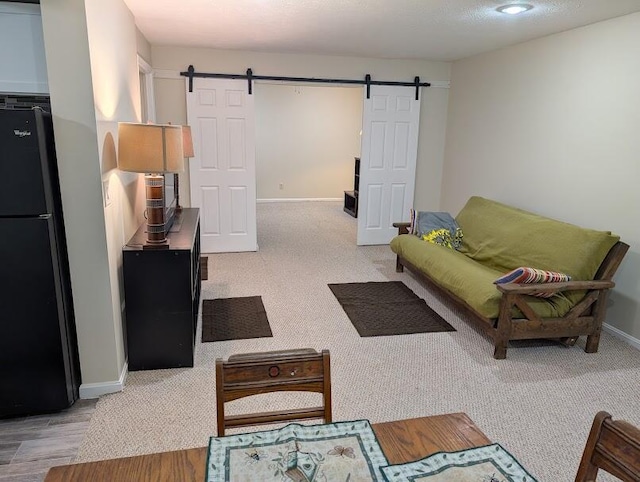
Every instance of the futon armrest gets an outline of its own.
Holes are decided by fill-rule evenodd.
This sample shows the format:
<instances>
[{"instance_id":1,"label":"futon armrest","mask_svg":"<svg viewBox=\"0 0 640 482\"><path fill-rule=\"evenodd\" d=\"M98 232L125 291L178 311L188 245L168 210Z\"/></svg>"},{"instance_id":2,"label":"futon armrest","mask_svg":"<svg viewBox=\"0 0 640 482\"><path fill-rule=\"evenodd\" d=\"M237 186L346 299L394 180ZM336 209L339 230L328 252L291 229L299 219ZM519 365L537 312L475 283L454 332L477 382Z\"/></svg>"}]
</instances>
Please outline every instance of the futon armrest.
<instances>
[{"instance_id":1,"label":"futon armrest","mask_svg":"<svg viewBox=\"0 0 640 482\"><path fill-rule=\"evenodd\" d=\"M551 293L578 290L599 290L610 289L614 287L615 283L609 280L593 280L591 281L573 281L549 283L537 283L527 284L513 283L497 284L496 286L499 291L506 294L532 295L544 293Z\"/></svg>"},{"instance_id":2,"label":"futon armrest","mask_svg":"<svg viewBox=\"0 0 640 482\"><path fill-rule=\"evenodd\" d=\"M409 234L409 228L411 224L410 222L394 222L392 227L397 227L398 229L398 235L405 234Z\"/></svg>"}]
</instances>

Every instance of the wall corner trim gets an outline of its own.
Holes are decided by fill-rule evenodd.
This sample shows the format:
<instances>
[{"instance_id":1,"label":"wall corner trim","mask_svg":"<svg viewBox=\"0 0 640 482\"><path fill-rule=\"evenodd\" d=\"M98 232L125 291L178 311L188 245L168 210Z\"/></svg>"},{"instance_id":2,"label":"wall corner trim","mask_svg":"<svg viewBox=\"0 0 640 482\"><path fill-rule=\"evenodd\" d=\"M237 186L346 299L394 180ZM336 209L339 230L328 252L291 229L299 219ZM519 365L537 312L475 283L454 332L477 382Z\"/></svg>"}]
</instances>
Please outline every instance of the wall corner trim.
<instances>
[{"instance_id":1,"label":"wall corner trim","mask_svg":"<svg viewBox=\"0 0 640 482\"><path fill-rule=\"evenodd\" d=\"M106 382L92 383L82 383L79 389L79 399L91 399L98 398L103 395L122 391L124 388L128 371L128 363L125 362L118 380Z\"/></svg>"},{"instance_id":2,"label":"wall corner trim","mask_svg":"<svg viewBox=\"0 0 640 482\"><path fill-rule=\"evenodd\" d=\"M629 344L640 351L640 339L638 339L606 323L602 323L603 330Z\"/></svg>"}]
</instances>

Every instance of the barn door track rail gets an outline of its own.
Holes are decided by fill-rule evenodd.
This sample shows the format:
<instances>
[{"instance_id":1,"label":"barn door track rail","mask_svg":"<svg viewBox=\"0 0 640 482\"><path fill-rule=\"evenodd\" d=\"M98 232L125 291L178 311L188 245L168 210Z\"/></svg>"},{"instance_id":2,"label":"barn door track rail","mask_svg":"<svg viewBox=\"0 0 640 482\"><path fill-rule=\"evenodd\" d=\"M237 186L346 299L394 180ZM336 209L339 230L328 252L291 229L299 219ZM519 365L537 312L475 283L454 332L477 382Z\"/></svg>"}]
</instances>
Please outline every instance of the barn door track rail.
<instances>
[{"instance_id":1,"label":"barn door track rail","mask_svg":"<svg viewBox=\"0 0 640 482\"><path fill-rule=\"evenodd\" d=\"M369 74L366 75L364 80L356 79L341 79L301 77L254 75L252 69L248 68L245 74L235 74L213 73L196 72L192 64L188 68L186 72L180 72L181 76L188 77L189 81L189 92L193 92L193 81L194 77L203 78L246 79L248 83L248 94L252 96L252 85L254 80L265 80L300 83L313 83L346 84L365 85L367 99L370 99L370 85L382 85L415 87L415 99L419 101L419 93L420 87L429 87L431 84L427 82L420 82L419 76L415 77L413 82L384 81L372 80Z\"/></svg>"}]
</instances>

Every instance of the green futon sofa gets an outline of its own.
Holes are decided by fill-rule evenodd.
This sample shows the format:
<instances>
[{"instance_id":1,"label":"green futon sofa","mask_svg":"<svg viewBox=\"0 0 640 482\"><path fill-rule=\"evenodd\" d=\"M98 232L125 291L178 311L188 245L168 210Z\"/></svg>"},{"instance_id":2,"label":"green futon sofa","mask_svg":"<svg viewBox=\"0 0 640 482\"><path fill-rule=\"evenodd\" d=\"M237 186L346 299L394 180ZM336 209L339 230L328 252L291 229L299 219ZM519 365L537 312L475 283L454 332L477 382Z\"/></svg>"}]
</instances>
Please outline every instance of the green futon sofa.
<instances>
[{"instance_id":1,"label":"green futon sofa","mask_svg":"<svg viewBox=\"0 0 640 482\"><path fill-rule=\"evenodd\" d=\"M397 255L397 271L402 272L405 266L428 286L458 304L469 318L488 333L494 341L496 360L505 358L509 340L540 338L558 339L568 345L574 344L578 336L587 336L585 352L597 352L609 289L615 285L611 280L629 246L612 233L587 229L541 216L480 197L472 197L455 218L463 233L463 245L457 250L430 243L408 233L409 223L396 223L400 234L391 241L391 248ZM564 273L571 276L571 281L552 283L520 284L494 284L495 279L518 267L528 267ZM534 297L533 294L555 293L549 298Z\"/></svg>"}]
</instances>

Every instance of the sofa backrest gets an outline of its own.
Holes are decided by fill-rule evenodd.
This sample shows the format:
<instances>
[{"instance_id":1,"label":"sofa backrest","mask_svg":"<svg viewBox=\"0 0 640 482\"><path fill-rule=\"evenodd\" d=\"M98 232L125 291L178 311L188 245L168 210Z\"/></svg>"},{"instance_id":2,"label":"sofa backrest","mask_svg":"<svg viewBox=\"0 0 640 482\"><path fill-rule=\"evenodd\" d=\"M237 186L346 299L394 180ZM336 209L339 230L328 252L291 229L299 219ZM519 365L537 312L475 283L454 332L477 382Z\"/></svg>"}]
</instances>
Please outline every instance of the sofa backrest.
<instances>
[{"instance_id":1,"label":"sofa backrest","mask_svg":"<svg viewBox=\"0 0 640 482\"><path fill-rule=\"evenodd\" d=\"M505 272L521 266L561 272L571 275L573 280L592 280L606 255L619 238L609 232L587 229L541 216L480 197L470 198L455 219L463 231L463 245L460 251L475 260L494 269Z\"/></svg>"}]
</instances>

